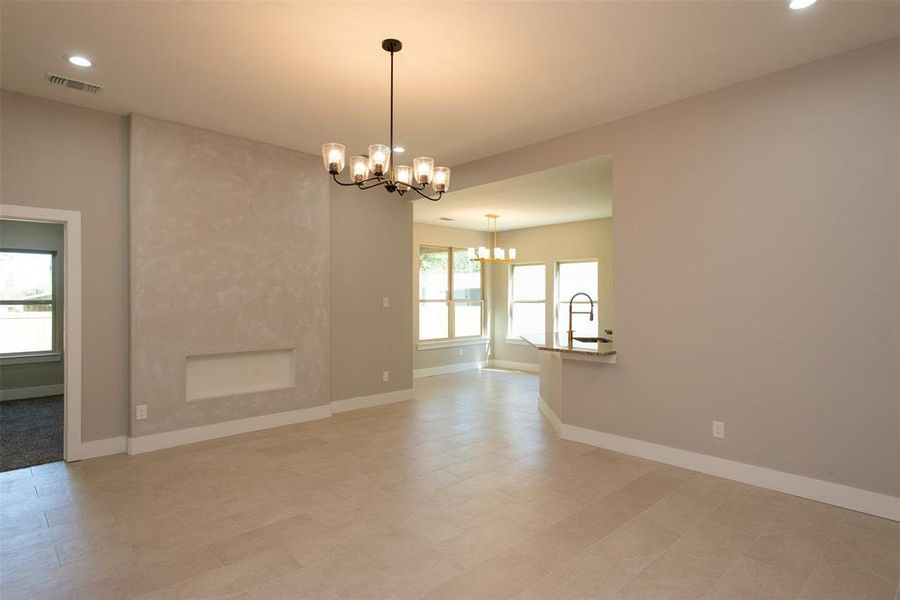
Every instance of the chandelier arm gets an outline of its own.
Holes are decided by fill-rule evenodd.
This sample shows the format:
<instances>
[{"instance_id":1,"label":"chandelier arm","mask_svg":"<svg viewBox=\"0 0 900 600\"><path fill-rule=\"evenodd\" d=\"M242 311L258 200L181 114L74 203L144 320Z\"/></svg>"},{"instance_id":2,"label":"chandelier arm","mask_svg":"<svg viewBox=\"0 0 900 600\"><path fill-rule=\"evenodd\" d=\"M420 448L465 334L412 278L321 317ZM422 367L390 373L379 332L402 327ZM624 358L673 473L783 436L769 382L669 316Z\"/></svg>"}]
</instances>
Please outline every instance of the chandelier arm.
<instances>
[{"instance_id":1,"label":"chandelier arm","mask_svg":"<svg viewBox=\"0 0 900 600\"><path fill-rule=\"evenodd\" d=\"M444 192L438 192L438 197L434 198L422 192L421 189L414 187L409 188L413 190L422 197L434 202L439 201L442 196ZM424 185L423 187L422 189L424 189Z\"/></svg>"},{"instance_id":2,"label":"chandelier arm","mask_svg":"<svg viewBox=\"0 0 900 600\"><path fill-rule=\"evenodd\" d=\"M342 186L358 186L359 184L355 182L348 182L350 183L342 182L337 179L337 173L333 172L331 172L332 177L335 183L336 183Z\"/></svg>"},{"instance_id":3,"label":"chandelier arm","mask_svg":"<svg viewBox=\"0 0 900 600\"><path fill-rule=\"evenodd\" d=\"M342 182L337 179L337 174L333 172L331 174L334 181L340 185L349 187L354 186L364 190L380 185L384 185L387 181L379 177L371 177L359 182ZM364 184L373 181L377 181L378 183L364 187Z\"/></svg>"},{"instance_id":4,"label":"chandelier arm","mask_svg":"<svg viewBox=\"0 0 900 600\"><path fill-rule=\"evenodd\" d=\"M384 179L376 178L371 178L357 184L361 190L366 190L381 186L388 185L389 181ZM366 186L362 185L368 181L372 181L373 179L377 182Z\"/></svg>"}]
</instances>

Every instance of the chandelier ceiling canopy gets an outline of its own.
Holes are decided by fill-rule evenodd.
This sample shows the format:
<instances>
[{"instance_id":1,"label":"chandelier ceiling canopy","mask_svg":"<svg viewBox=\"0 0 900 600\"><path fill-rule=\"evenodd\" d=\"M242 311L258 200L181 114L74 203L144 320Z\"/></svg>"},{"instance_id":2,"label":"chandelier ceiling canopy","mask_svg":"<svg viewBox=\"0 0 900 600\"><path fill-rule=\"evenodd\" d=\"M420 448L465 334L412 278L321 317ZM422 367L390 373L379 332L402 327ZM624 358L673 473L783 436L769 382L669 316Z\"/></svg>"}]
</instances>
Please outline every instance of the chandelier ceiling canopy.
<instances>
[{"instance_id":1,"label":"chandelier ceiling canopy","mask_svg":"<svg viewBox=\"0 0 900 600\"><path fill-rule=\"evenodd\" d=\"M492 249L484 246L477 248L467 248L467 255L469 260L481 262L510 262L516 259L516 248L511 248L505 250L497 245L497 220L500 215L492 214L485 215L489 222L489 229L492 234Z\"/></svg>"},{"instance_id":2,"label":"chandelier ceiling canopy","mask_svg":"<svg viewBox=\"0 0 900 600\"><path fill-rule=\"evenodd\" d=\"M402 43L395 39L387 39L382 41L382 48L390 54L390 132L389 145L375 144L369 146L367 156L355 155L350 157L350 182L341 182L337 177L343 170L345 166L346 147L339 143L327 143L322 146L324 166L337 184L344 186L355 186L363 190L382 187L389 192L396 192L401 196L410 191L430 200L438 201L449 188L450 169L446 167L435 167L433 157L418 157L413 160L413 165L396 165L390 170L391 155L394 148L393 139L393 95L394 54L402 49ZM424 191L429 185L437 196L433 197Z\"/></svg>"}]
</instances>

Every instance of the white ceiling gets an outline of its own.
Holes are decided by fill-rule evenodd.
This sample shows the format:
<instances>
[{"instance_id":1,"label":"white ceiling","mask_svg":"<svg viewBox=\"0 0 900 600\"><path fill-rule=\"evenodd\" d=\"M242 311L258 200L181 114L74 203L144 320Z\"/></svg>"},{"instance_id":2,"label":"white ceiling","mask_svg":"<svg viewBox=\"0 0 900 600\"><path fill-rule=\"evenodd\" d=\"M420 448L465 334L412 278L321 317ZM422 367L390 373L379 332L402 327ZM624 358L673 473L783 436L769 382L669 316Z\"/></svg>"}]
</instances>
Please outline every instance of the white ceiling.
<instances>
[{"instance_id":1,"label":"white ceiling","mask_svg":"<svg viewBox=\"0 0 900 600\"><path fill-rule=\"evenodd\" d=\"M721 2L586 2L471 3L217 2L2 2L2 85L7 89L118 113L136 112L316 153L324 141L344 141L354 153L387 138L388 57L379 46L384 37L400 37L406 47L397 57L396 141L409 149L408 157L425 154L451 166L593 125L692 95L900 35L900 2L823 1L804 11L789 11L786 0ZM102 84L106 91L96 96L52 86L43 80L48 71ZM97 66L86 71L68 65L62 57L73 52L89 55Z\"/></svg>"},{"instance_id":2,"label":"white ceiling","mask_svg":"<svg viewBox=\"0 0 900 600\"><path fill-rule=\"evenodd\" d=\"M599 157L517 177L459 190L440 202L417 201L414 206L414 222L425 223L484 231L488 231L488 221L483 215L490 213L499 215L497 230L507 230L612 217L611 180L611 157ZM449 223L440 218L453 218Z\"/></svg>"}]
</instances>

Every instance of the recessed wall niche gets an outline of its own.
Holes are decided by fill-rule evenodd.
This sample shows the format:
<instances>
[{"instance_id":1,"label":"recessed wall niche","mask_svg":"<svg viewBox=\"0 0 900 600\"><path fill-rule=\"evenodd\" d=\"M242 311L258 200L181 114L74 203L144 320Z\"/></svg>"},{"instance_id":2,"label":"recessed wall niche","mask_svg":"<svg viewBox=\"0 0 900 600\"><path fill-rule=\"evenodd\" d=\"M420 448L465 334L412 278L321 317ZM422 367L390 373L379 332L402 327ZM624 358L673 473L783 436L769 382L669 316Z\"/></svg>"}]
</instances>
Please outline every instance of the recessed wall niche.
<instances>
[{"instance_id":1,"label":"recessed wall niche","mask_svg":"<svg viewBox=\"0 0 900 600\"><path fill-rule=\"evenodd\" d=\"M186 357L185 378L185 401L194 401L250 393L291 388L295 386L294 367L295 354L293 349L190 356Z\"/></svg>"}]
</instances>

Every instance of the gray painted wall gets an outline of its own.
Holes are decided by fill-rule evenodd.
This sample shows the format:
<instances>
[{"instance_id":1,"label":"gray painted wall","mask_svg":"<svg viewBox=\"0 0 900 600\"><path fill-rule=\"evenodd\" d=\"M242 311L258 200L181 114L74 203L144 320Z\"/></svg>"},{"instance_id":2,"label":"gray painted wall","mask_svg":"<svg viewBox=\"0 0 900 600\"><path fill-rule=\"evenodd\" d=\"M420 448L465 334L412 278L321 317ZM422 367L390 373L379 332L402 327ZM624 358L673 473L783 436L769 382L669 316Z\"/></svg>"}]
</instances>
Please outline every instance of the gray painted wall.
<instances>
[{"instance_id":1,"label":"gray painted wall","mask_svg":"<svg viewBox=\"0 0 900 600\"><path fill-rule=\"evenodd\" d=\"M328 404L328 267L329 244L327 179L316 156L136 115L131 118L131 272L132 332L131 403L148 405L149 419L132 422L132 437ZM295 387L187 402L185 398L185 362L187 356L279 349L295 349Z\"/></svg>"},{"instance_id":2,"label":"gray painted wall","mask_svg":"<svg viewBox=\"0 0 900 600\"><path fill-rule=\"evenodd\" d=\"M454 168L456 190L599 155L612 154L615 209L615 332L620 355L616 365L573 364L569 370L583 399L563 415L570 424L900 496L900 198L900 84L900 40L896 39L709 93L621 120ZM727 436L723 441L711 438L711 420L725 420Z\"/></svg>"},{"instance_id":3,"label":"gray painted wall","mask_svg":"<svg viewBox=\"0 0 900 600\"><path fill-rule=\"evenodd\" d=\"M56 251L53 274L56 297L54 320L54 335L61 347L64 309L64 281L65 249L64 226L60 224L19 221L3 219L0 222L0 248L8 249ZM62 385L64 380L64 369L60 351L56 359L48 362L17 364L8 364L0 366L0 390L10 390L52 385Z\"/></svg>"},{"instance_id":4,"label":"gray painted wall","mask_svg":"<svg viewBox=\"0 0 900 600\"><path fill-rule=\"evenodd\" d=\"M9 204L82 211L82 279L83 330L82 439L88 441L126 435L128 430L128 360L129 348L128 325L128 125L125 117L4 91L0 95L0 201Z\"/></svg>"},{"instance_id":5,"label":"gray painted wall","mask_svg":"<svg viewBox=\"0 0 900 600\"><path fill-rule=\"evenodd\" d=\"M412 296L410 292L412 284L412 207L408 200L377 190L363 192L354 188L342 188L332 185L330 189L331 229L330 335L331 401L412 388ZM386 370L390 372L390 382L383 383L381 373ZM382 308L382 299L386 295L390 300L390 308Z\"/></svg>"}]
</instances>

